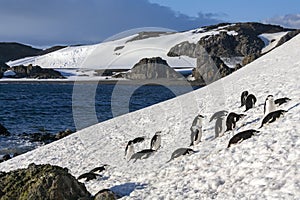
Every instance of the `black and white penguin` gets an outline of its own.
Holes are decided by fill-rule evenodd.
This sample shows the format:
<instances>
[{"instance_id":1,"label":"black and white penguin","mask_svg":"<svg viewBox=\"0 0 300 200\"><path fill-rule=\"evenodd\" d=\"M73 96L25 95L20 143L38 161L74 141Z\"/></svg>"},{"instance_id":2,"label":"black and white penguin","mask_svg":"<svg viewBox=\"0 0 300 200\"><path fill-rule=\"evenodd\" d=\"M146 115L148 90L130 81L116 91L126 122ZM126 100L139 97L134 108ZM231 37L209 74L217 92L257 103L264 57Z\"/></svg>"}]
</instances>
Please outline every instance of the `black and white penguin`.
<instances>
[{"instance_id":1,"label":"black and white penguin","mask_svg":"<svg viewBox=\"0 0 300 200\"><path fill-rule=\"evenodd\" d=\"M89 173L85 173L81 175L77 178L78 180L83 179L85 179L85 181L89 181L95 179L99 176L102 177L100 176L102 175L91 172L87 172Z\"/></svg>"},{"instance_id":2,"label":"black and white penguin","mask_svg":"<svg viewBox=\"0 0 300 200\"><path fill-rule=\"evenodd\" d=\"M244 131L238 133L231 138L227 147L228 149L232 144L236 144L242 142L242 141L250 138L254 135L256 134L254 133L258 133L260 132L252 129Z\"/></svg>"},{"instance_id":3,"label":"black and white penguin","mask_svg":"<svg viewBox=\"0 0 300 200\"><path fill-rule=\"evenodd\" d=\"M134 144L143 142L145 139L145 137L136 137L138 138L134 138L132 141Z\"/></svg>"},{"instance_id":4,"label":"black and white penguin","mask_svg":"<svg viewBox=\"0 0 300 200\"><path fill-rule=\"evenodd\" d=\"M174 159L183 155L188 155L196 152L192 149L190 148L180 148L178 149L173 152L169 161L167 161L167 163Z\"/></svg>"},{"instance_id":5,"label":"black and white penguin","mask_svg":"<svg viewBox=\"0 0 300 200\"><path fill-rule=\"evenodd\" d=\"M246 99L249 93L248 91L243 91L241 95L241 107L243 107L246 103Z\"/></svg>"},{"instance_id":6,"label":"black and white penguin","mask_svg":"<svg viewBox=\"0 0 300 200\"><path fill-rule=\"evenodd\" d=\"M276 110L276 108L273 95L268 95L265 101L264 106L264 115L268 115L267 114Z\"/></svg>"},{"instance_id":7,"label":"black and white penguin","mask_svg":"<svg viewBox=\"0 0 300 200\"><path fill-rule=\"evenodd\" d=\"M257 100L255 96L253 94L249 94L246 98L245 104L246 108L245 112L254 107L255 104Z\"/></svg>"},{"instance_id":8,"label":"black and white penguin","mask_svg":"<svg viewBox=\"0 0 300 200\"><path fill-rule=\"evenodd\" d=\"M190 128L191 132L191 142L190 146L196 145L201 142L202 132L202 127L194 126L193 126Z\"/></svg>"},{"instance_id":9,"label":"black and white penguin","mask_svg":"<svg viewBox=\"0 0 300 200\"><path fill-rule=\"evenodd\" d=\"M224 110L220 110L222 111L219 111L213 114L210 119L209 122L211 122L213 120L218 119L227 115L228 113L228 111Z\"/></svg>"},{"instance_id":10,"label":"black and white penguin","mask_svg":"<svg viewBox=\"0 0 300 200\"><path fill-rule=\"evenodd\" d=\"M226 131L226 116L221 117L217 118L215 125L215 138L220 137L218 136L223 136L225 131Z\"/></svg>"},{"instance_id":11,"label":"black and white penguin","mask_svg":"<svg viewBox=\"0 0 300 200\"><path fill-rule=\"evenodd\" d=\"M194 119L192 123L192 126L197 126L202 127L202 119L205 117L200 114L198 114Z\"/></svg>"},{"instance_id":12,"label":"black and white penguin","mask_svg":"<svg viewBox=\"0 0 300 200\"><path fill-rule=\"evenodd\" d=\"M286 97L282 98L280 98L275 100L274 103L279 106L283 104L289 102L287 101L291 101L291 99Z\"/></svg>"},{"instance_id":13,"label":"black and white penguin","mask_svg":"<svg viewBox=\"0 0 300 200\"><path fill-rule=\"evenodd\" d=\"M109 165L105 164L99 167L97 167L91 170L90 172L95 173L100 173L105 170L107 169L105 168Z\"/></svg>"},{"instance_id":14,"label":"black and white penguin","mask_svg":"<svg viewBox=\"0 0 300 200\"><path fill-rule=\"evenodd\" d=\"M150 149L155 150L155 151L159 149L161 145L161 131L157 131L159 132L156 132L154 136L152 137L150 145Z\"/></svg>"},{"instance_id":15,"label":"black and white penguin","mask_svg":"<svg viewBox=\"0 0 300 200\"><path fill-rule=\"evenodd\" d=\"M127 145L125 149L125 156L126 160L129 160L134 153L134 144L132 140L130 140Z\"/></svg>"},{"instance_id":16,"label":"black and white penguin","mask_svg":"<svg viewBox=\"0 0 300 200\"><path fill-rule=\"evenodd\" d=\"M139 159L146 159L150 157L155 151L156 150L150 149L145 149L140 151L136 153L135 153L131 156L130 160L135 160L132 162L135 162Z\"/></svg>"},{"instance_id":17,"label":"black and white penguin","mask_svg":"<svg viewBox=\"0 0 300 200\"><path fill-rule=\"evenodd\" d=\"M282 110L278 110L271 112L266 115L263 119L261 126L258 128L262 128L263 126L263 125L271 123L275 121L286 113L288 111Z\"/></svg>"},{"instance_id":18,"label":"black and white penguin","mask_svg":"<svg viewBox=\"0 0 300 200\"><path fill-rule=\"evenodd\" d=\"M239 114L232 112L230 113L229 113L226 119L226 131L228 131L233 130L236 126L236 122L245 117L247 115L241 114Z\"/></svg>"}]
</instances>

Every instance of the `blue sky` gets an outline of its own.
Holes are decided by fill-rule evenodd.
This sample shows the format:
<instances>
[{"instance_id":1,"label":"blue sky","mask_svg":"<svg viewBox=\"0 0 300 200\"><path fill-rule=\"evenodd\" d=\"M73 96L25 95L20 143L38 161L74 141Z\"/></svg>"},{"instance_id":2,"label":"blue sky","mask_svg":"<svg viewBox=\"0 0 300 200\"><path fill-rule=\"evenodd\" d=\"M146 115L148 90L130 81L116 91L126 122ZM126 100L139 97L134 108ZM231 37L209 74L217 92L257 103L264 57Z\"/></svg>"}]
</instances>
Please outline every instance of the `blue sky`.
<instances>
[{"instance_id":1,"label":"blue sky","mask_svg":"<svg viewBox=\"0 0 300 200\"><path fill-rule=\"evenodd\" d=\"M179 31L187 30L207 25L216 24L220 22L256 21L257 22L274 23L289 27L300 28L300 1L296 0L223 0L211 0L207 1L195 0L47 0L0 0L0 41L10 41L23 43L38 46L44 46L78 44L88 44L100 42L112 36L121 32L137 28L150 27L155 27L166 28Z\"/></svg>"}]
</instances>

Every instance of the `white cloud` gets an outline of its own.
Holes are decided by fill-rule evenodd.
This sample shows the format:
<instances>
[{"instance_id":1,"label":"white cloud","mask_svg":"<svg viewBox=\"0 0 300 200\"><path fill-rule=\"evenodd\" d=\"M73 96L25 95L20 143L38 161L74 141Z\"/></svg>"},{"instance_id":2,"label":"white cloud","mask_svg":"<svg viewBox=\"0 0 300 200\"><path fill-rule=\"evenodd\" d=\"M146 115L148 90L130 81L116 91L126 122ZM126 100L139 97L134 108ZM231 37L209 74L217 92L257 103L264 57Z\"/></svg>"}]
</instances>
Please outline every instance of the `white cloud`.
<instances>
[{"instance_id":1,"label":"white cloud","mask_svg":"<svg viewBox=\"0 0 300 200\"><path fill-rule=\"evenodd\" d=\"M280 25L284 27L291 28L300 28L300 14L287 14L289 15L279 16L278 16L271 18L265 20L264 23L267 23Z\"/></svg>"}]
</instances>

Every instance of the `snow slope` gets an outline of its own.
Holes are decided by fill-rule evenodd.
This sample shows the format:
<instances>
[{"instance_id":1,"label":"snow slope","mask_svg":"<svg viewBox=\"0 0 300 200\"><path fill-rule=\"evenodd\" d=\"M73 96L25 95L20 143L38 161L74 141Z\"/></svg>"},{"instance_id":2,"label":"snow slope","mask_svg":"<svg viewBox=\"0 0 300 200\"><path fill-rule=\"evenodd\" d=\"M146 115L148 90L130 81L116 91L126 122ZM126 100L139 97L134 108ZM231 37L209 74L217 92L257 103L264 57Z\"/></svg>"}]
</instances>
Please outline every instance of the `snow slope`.
<instances>
[{"instance_id":1,"label":"snow slope","mask_svg":"<svg viewBox=\"0 0 300 200\"><path fill-rule=\"evenodd\" d=\"M246 199L299 199L300 195L300 114L300 85L299 81L300 71L300 34L278 48L263 56L236 72L206 87L147 108L131 113L91 126L63 139L32 151L0 164L0 171L6 171L26 167L30 163L34 162L38 164L47 163L69 168L71 173L76 177L100 165L105 163L110 165L103 177L85 183L89 191L94 194L101 189L108 188L123 196L123 199ZM211 115L215 112L223 109L243 114L244 108L240 108L240 93L245 90L256 95L258 101L255 108L248 111L246 116L238 125L236 132L249 129L257 129L260 125L263 115L263 103L268 94L273 94L275 98L288 97L293 100L279 108L289 110L287 114L275 122L260 129L259 135L246 140L241 143L230 148L226 148L233 133L228 133L221 137L214 140L214 123L207 122ZM149 148L150 139L158 129L162 131L162 148L151 157L145 160L139 160L135 163L124 161L124 151L127 141L138 136L146 136L147 140L139 145L140 148ZM187 147L190 143L190 127L194 118L199 113L205 116L202 143L192 147L197 153L175 159L167 164L172 152L179 147Z\"/></svg>"},{"instance_id":2,"label":"snow slope","mask_svg":"<svg viewBox=\"0 0 300 200\"><path fill-rule=\"evenodd\" d=\"M264 41L265 45L266 46L262 49L262 53L266 53L276 47L276 46L282 37L286 35L289 32L279 32L277 33L268 33L259 35L260 38Z\"/></svg>"}]
</instances>

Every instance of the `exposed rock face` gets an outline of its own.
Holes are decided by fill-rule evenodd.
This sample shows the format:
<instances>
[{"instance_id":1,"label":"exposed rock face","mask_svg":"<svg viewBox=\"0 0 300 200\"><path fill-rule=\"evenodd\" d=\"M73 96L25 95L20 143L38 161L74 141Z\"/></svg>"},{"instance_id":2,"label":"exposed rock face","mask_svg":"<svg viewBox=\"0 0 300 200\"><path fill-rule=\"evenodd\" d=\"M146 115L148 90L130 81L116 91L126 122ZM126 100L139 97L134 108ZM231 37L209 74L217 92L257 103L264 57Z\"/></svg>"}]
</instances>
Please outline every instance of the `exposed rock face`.
<instances>
[{"instance_id":1,"label":"exposed rock face","mask_svg":"<svg viewBox=\"0 0 300 200\"><path fill-rule=\"evenodd\" d=\"M59 73L59 72L52 69L46 69L42 68L39 66L34 66L30 64L31 65L25 66L23 65L11 67L12 68L10 69L16 73L15 78L30 78L47 79L61 79L66 78Z\"/></svg>"},{"instance_id":2,"label":"exposed rock face","mask_svg":"<svg viewBox=\"0 0 300 200\"><path fill-rule=\"evenodd\" d=\"M7 69L8 71L9 66L4 63L1 63L0 61L0 78L4 77L3 76L3 74Z\"/></svg>"},{"instance_id":3,"label":"exposed rock face","mask_svg":"<svg viewBox=\"0 0 300 200\"><path fill-rule=\"evenodd\" d=\"M30 164L27 169L21 169L6 173L0 173L0 200L9 199L32 200L46 200L69 199L91 199L89 192L86 189L83 183L78 182L75 177L68 173L68 170L57 166L45 165L40 165Z\"/></svg>"},{"instance_id":4,"label":"exposed rock face","mask_svg":"<svg viewBox=\"0 0 300 200\"><path fill-rule=\"evenodd\" d=\"M10 134L10 133L1 123L0 126L0 135L5 136L9 136Z\"/></svg>"},{"instance_id":5,"label":"exposed rock face","mask_svg":"<svg viewBox=\"0 0 300 200\"><path fill-rule=\"evenodd\" d=\"M201 38L196 44L186 41L176 45L170 49L167 56L176 57L184 55L194 58L197 58L197 67L193 72L193 76L196 80L203 79L208 83L228 75L239 68L251 62L261 56L261 51L265 45L263 41L257 36L263 33L273 33L285 31L292 31L280 40L283 42L279 42L279 45L290 39L300 32L293 29L286 29L279 26L256 23L238 23L236 24L221 24L204 27L204 31L215 30L220 32L215 35L209 35ZM221 61L220 58L231 58L234 57L244 57L242 63L236 63L237 67L234 69L227 67L224 62Z\"/></svg>"},{"instance_id":6,"label":"exposed rock face","mask_svg":"<svg viewBox=\"0 0 300 200\"><path fill-rule=\"evenodd\" d=\"M136 64L134 66L129 72L125 74L125 77L129 79L135 80L156 79L178 79L183 77L175 71L175 70L170 67L166 61L159 57L154 57L152 58L144 58L141 60Z\"/></svg>"},{"instance_id":7,"label":"exposed rock face","mask_svg":"<svg viewBox=\"0 0 300 200\"><path fill-rule=\"evenodd\" d=\"M294 37L300 33L300 30L294 30L296 31L292 31L288 33L279 40L276 46L277 47L281 45Z\"/></svg>"}]
</instances>

